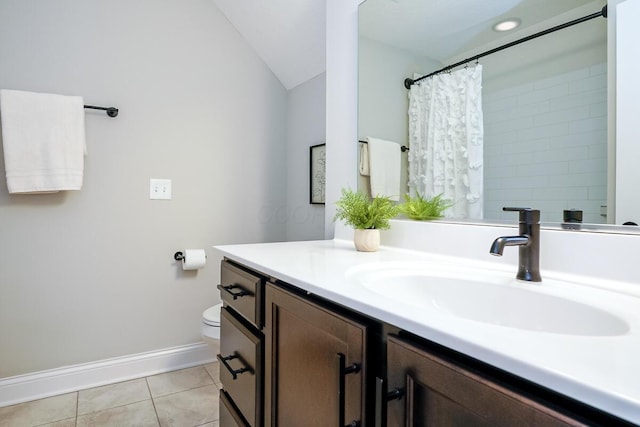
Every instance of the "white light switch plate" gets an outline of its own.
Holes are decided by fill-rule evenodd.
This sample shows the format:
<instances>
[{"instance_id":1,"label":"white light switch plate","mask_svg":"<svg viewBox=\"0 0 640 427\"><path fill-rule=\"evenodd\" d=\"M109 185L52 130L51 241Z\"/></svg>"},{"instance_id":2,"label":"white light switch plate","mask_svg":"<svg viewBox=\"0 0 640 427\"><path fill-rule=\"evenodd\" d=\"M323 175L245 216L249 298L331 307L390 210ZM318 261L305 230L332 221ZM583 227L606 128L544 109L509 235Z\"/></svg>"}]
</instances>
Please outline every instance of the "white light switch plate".
<instances>
[{"instance_id":1,"label":"white light switch plate","mask_svg":"<svg viewBox=\"0 0 640 427\"><path fill-rule=\"evenodd\" d=\"M150 179L150 187L149 198L152 199L167 200L171 200L171 179Z\"/></svg>"}]
</instances>

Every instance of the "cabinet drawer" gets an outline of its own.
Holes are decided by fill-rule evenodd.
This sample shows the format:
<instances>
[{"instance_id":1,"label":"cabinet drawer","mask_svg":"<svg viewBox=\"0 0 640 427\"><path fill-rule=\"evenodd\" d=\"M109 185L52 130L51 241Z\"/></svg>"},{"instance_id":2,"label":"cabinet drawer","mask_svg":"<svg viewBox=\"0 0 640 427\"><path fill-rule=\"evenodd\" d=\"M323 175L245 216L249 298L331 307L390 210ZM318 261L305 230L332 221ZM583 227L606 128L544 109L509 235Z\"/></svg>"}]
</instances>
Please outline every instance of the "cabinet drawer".
<instances>
[{"instance_id":1,"label":"cabinet drawer","mask_svg":"<svg viewBox=\"0 0 640 427\"><path fill-rule=\"evenodd\" d=\"M239 410L250 425L255 427L261 425L262 413L263 343L261 337L257 336L246 327L224 306L221 310L221 354L217 356L221 364L220 369L220 379L224 389Z\"/></svg>"},{"instance_id":2,"label":"cabinet drawer","mask_svg":"<svg viewBox=\"0 0 640 427\"><path fill-rule=\"evenodd\" d=\"M262 307L264 284L264 280L261 276L252 274L234 265L228 261L224 260L221 263L221 282L218 287L221 292L221 297L224 303L232 308L252 323L260 330L263 326L263 319L264 319Z\"/></svg>"},{"instance_id":3,"label":"cabinet drawer","mask_svg":"<svg viewBox=\"0 0 640 427\"><path fill-rule=\"evenodd\" d=\"M224 390L220 390L219 407L219 425L227 427L248 427L248 424L244 420L235 407L228 395Z\"/></svg>"}]
</instances>

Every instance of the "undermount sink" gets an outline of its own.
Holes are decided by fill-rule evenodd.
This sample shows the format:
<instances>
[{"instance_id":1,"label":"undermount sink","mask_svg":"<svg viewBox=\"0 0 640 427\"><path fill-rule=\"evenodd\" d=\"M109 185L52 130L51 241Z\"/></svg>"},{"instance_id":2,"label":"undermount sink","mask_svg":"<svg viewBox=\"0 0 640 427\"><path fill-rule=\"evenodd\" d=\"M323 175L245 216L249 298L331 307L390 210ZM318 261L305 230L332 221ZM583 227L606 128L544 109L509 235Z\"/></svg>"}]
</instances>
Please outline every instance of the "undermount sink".
<instances>
[{"instance_id":1,"label":"undermount sink","mask_svg":"<svg viewBox=\"0 0 640 427\"><path fill-rule=\"evenodd\" d=\"M460 318L482 323L524 330L558 334L592 336L614 336L629 332L629 323L614 314L597 307L542 291L538 288L545 285L527 283L513 279L513 275L498 271L453 267L414 267L403 265L382 265L357 267L347 272L347 280L372 292L394 301L427 310L433 310Z\"/></svg>"}]
</instances>

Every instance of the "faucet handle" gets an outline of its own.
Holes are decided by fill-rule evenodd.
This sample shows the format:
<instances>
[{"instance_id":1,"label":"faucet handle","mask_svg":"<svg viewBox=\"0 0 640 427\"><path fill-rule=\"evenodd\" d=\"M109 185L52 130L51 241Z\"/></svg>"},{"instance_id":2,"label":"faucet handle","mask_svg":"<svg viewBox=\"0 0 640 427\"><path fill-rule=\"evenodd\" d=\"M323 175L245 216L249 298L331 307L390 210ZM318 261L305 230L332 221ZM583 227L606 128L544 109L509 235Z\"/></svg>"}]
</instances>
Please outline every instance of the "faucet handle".
<instances>
[{"instance_id":1,"label":"faucet handle","mask_svg":"<svg viewBox=\"0 0 640 427\"><path fill-rule=\"evenodd\" d=\"M510 211L519 212L519 222L529 224L535 224L539 223L540 219L540 210L537 210L526 207L503 207L503 211Z\"/></svg>"}]
</instances>

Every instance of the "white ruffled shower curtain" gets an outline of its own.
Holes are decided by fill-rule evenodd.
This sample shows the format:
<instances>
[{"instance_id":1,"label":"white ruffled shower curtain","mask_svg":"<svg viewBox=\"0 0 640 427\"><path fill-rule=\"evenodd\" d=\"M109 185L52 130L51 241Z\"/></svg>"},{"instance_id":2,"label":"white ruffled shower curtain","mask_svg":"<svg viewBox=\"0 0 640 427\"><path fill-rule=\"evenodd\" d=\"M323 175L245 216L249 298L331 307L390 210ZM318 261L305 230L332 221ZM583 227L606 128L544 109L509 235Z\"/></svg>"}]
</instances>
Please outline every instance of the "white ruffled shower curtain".
<instances>
[{"instance_id":1,"label":"white ruffled shower curtain","mask_svg":"<svg viewBox=\"0 0 640 427\"><path fill-rule=\"evenodd\" d=\"M445 213L445 217L458 218L483 218L483 121L481 91L482 81L482 65L475 66L433 76L411 86L409 94L409 140L410 144L409 161L409 191L412 196L419 194L425 197L431 197L441 194L453 204Z\"/></svg>"}]
</instances>

